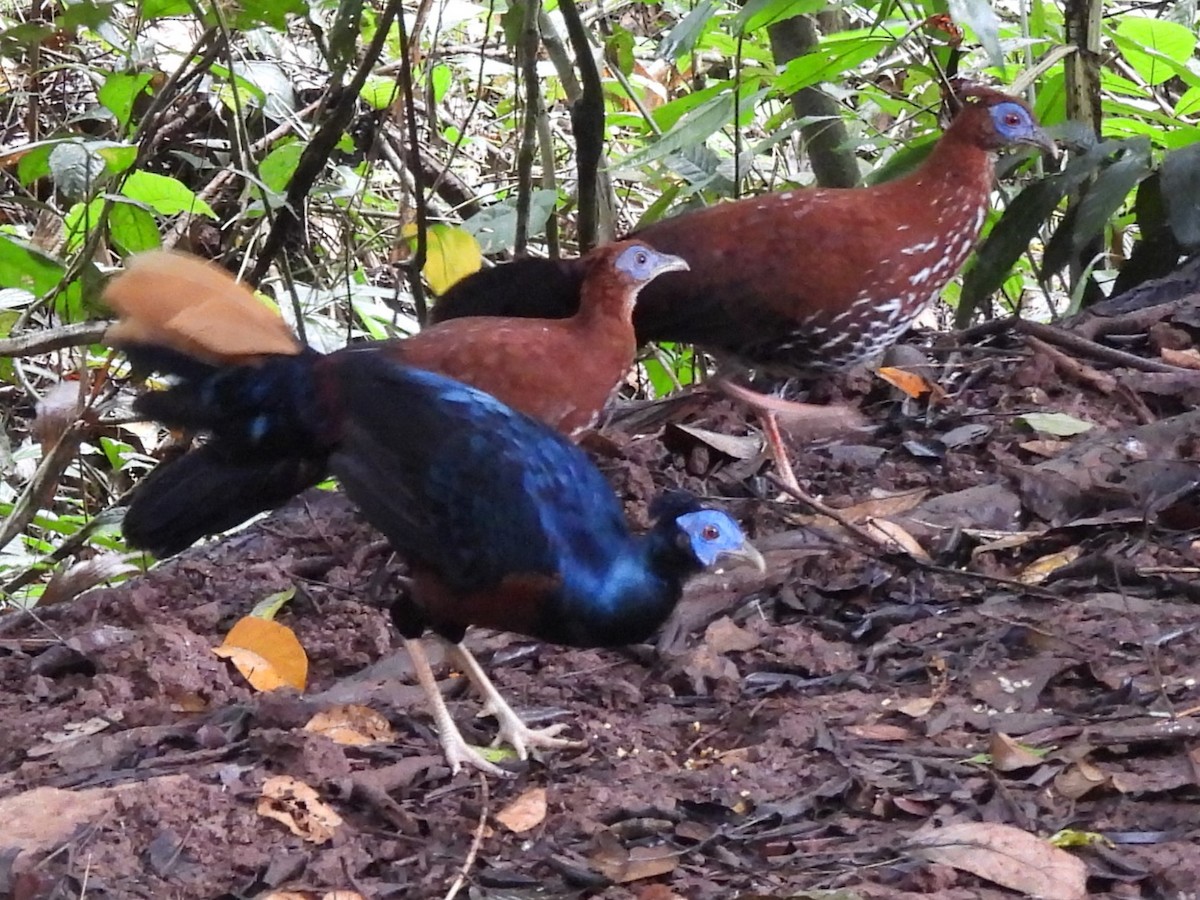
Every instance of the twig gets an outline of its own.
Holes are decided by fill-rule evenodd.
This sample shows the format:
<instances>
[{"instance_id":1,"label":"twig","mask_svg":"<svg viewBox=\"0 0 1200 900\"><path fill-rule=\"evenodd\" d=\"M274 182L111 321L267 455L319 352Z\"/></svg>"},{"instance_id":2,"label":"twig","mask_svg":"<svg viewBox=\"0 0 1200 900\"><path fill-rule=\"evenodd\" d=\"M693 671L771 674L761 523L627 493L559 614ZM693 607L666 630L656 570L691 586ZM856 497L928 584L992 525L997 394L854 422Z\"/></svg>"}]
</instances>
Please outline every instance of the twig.
<instances>
[{"instance_id":1,"label":"twig","mask_svg":"<svg viewBox=\"0 0 1200 900\"><path fill-rule=\"evenodd\" d=\"M517 171L518 189L516 231L514 243L514 255L519 258L526 255L529 234L532 193L532 170L538 135L538 119L541 109L540 84L537 73L538 49L539 45L538 16L541 6L541 0L524 0L524 16L520 39L517 45L520 75L523 82L525 106L517 158Z\"/></svg>"},{"instance_id":2,"label":"twig","mask_svg":"<svg viewBox=\"0 0 1200 900\"><path fill-rule=\"evenodd\" d=\"M486 827L486 823L489 812L489 795L487 779L482 773L479 777L481 793L481 808L479 820L475 831L472 843L459 874L445 896L444 900L453 900L465 883L466 878L476 859L481 846Z\"/></svg>"},{"instance_id":3,"label":"twig","mask_svg":"<svg viewBox=\"0 0 1200 900\"><path fill-rule=\"evenodd\" d=\"M1012 579L966 570L953 569L920 560L906 553L891 551L880 541L860 527L849 521L836 510L827 506L804 492L790 487L773 475L767 474L767 478L774 486L808 506L820 515L828 516L873 552L878 553L881 561L894 563L898 568L909 571L916 570L1013 589L1023 594L1049 600L1063 600L1061 596L1053 592Z\"/></svg>"},{"instance_id":4,"label":"twig","mask_svg":"<svg viewBox=\"0 0 1200 900\"><path fill-rule=\"evenodd\" d=\"M1017 319L1014 326L1023 334L1039 338L1048 343L1055 344L1078 354L1104 362L1149 372L1176 373L1192 371L1185 368L1142 357L1135 354L1102 345L1073 333L1056 327L1023 319Z\"/></svg>"},{"instance_id":5,"label":"twig","mask_svg":"<svg viewBox=\"0 0 1200 900\"><path fill-rule=\"evenodd\" d=\"M1050 359L1062 374L1092 387L1106 395L1112 394L1117 388L1116 379L1110 374L1096 370L1039 338L1028 334L1026 339L1029 346Z\"/></svg>"},{"instance_id":6,"label":"twig","mask_svg":"<svg viewBox=\"0 0 1200 900\"><path fill-rule=\"evenodd\" d=\"M564 20L580 73L582 88L580 99L571 107L571 119L576 142L576 153L578 177L578 216L577 227L580 252L589 251L598 241L598 215L599 211L598 174L603 151L604 119L604 104L602 83L589 38L574 0L561 0L559 10Z\"/></svg>"},{"instance_id":7,"label":"twig","mask_svg":"<svg viewBox=\"0 0 1200 900\"><path fill-rule=\"evenodd\" d=\"M91 344L100 341L108 326L108 322L86 322L49 329L23 333L16 336L0 340L0 357L33 356L71 347Z\"/></svg>"},{"instance_id":8,"label":"twig","mask_svg":"<svg viewBox=\"0 0 1200 900\"><path fill-rule=\"evenodd\" d=\"M965 330L959 334L959 339L965 343L1009 330L1038 338L1047 343L1059 346L1078 354L1096 360L1147 372L1178 374L1193 371L1106 346L1061 328L1014 317L992 320Z\"/></svg>"},{"instance_id":9,"label":"twig","mask_svg":"<svg viewBox=\"0 0 1200 900\"><path fill-rule=\"evenodd\" d=\"M429 316L421 277L428 251L428 213L425 197L423 169L418 165L409 169L412 178L417 230L417 243L415 251L408 263L407 271L418 324L423 328ZM400 75L401 87L404 99L406 126L411 156L418 157L420 144L415 104L415 92L409 47L409 38L406 32L402 5L396 2L394 11L401 44L402 57ZM386 24L379 27L386 29Z\"/></svg>"},{"instance_id":10,"label":"twig","mask_svg":"<svg viewBox=\"0 0 1200 900\"><path fill-rule=\"evenodd\" d=\"M357 97L374 68L391 33L391 26L401 7L401 0L389 0L377 17L375 35L363 53L358 68L345 86L330 85L322 98L322 106L314 116L321 124L306 145L298 161L287 190L285 200L257 255L254 267L248 279L251 284L259 283L290 236L299 231L304 220L305 203L313 185L324 170L333 151L354 114L355 104L348 99ZM421 203L417 213L421 216Z\"/></svg>"}]
</instances>

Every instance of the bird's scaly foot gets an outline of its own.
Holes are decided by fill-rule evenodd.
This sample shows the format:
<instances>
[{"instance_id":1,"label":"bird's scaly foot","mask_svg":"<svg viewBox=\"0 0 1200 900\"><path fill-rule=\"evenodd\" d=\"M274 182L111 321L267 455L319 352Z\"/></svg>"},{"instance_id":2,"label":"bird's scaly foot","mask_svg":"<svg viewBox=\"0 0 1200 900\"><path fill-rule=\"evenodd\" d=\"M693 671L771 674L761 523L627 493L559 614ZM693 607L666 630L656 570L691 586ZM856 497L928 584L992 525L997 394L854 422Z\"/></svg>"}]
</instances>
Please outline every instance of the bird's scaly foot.
<instances>
[{"instance_id":1,"label":"bird's scaly foot","mask_svg":"<svg viewBox=\"0 0 1200 900\"><path fill-rule=\"evenodd\" d=\"M452 650L468 677L485 698L485 706L479 716L494 716L498 723L498 732L492 746L506 743L514 749L520 759L527 759L531 748L558 749L584 746L584 743L556 737L567 725L560 723L539 729L531 728L520 718L503 697L472 654L462 644L452 645Z\"/></svg>"}]
</instances>

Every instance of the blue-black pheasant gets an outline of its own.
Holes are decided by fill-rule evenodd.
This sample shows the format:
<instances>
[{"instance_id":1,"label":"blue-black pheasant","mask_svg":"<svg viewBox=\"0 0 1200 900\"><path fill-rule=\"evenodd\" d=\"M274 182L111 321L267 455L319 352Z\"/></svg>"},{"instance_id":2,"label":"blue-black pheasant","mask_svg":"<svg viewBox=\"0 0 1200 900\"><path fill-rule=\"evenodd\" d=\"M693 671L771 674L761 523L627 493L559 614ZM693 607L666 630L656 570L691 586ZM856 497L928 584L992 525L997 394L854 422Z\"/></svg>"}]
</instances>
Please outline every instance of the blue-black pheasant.
<instances>
[{"instance_id":1,"label":"blue-black pheasant","mask_svg":"<svg viewBox=\"0 0 1200 900\"><path fill-rule=\"evenodd\" d=\"M283 499L283 491L244 500L245 471L304 471L306 466L332 471L369 521L383 533L410 565L410 589L391 613L429 699L447 760L455 771L464 763L494 774L504 773L465 742L446 709L418 638L427 630L443 637L499 722L499 736L524 757L531 746L564 746L558 728L531 729L520 720L461 642L467 627L480 624L574 647L609 646L644 640L671 614L687 578L726 557L763 563L733 519L685 494L668 494L653 511L657 521L646 535L632 536L612 490L584 453L562 435L472 386L406 365L376 343L324 355L290 344L280 323L249 295L219 298L206 312L160 314L152 297L120 301L122 321L111 336L138 368L172 375L172 387L140 395L135 408L162 423L208 435L199 452L210 454L215 465L185 469L176 477L168 463L138 487L127 516L130 543L157 548L156 527L168 529L172 547L190 510L226 503L237 511ZM221 478L221 471L241 469L240 476Z\"/></svg>"}]
</instances>

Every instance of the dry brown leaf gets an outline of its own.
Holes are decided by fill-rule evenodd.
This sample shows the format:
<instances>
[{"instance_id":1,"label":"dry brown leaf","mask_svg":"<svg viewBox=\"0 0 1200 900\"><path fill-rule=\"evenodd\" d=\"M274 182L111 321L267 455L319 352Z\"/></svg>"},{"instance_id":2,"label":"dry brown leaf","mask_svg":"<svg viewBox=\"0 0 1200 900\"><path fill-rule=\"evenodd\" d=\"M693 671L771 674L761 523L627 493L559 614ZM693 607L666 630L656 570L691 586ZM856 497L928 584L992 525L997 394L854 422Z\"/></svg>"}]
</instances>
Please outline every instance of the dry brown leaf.
<instances>
[{"instance_id":1,"label":"dry brown leaf","mask_svg":"<svg viewBox=\"0 0 1200 900\"><path fill-rule=\"evenodd\" d=\"M759 638L750 632L736 625L727 615L715 621L708 626L705 633L705 642L711 650L719 654L730 652L744 652L756 648L760 642Z\"/></svg>"},{"instance_id":2,"label":"dry brown leaf","mask_svg":"<svg viewBox=\"0 0 1200 900\"><path fill-rule=\"evenodd\" d=\"M874 538L886 545L893 545L905 552L914 559L925 562L931 562L932 560L916 539L898 524L884 519L876 519L870 518L864 524L864 530Z\"/></svg>"},{"instance_id":3,"label":"dry brown leaf","mask_svg":"<svg viewBox=\"0 0 1200 900\"><path fill-rule=\"evenodd\" d=\"M68 601L82 593L106 581L139 571L138 567L126 561L125 557L116 553L101 553L89 559L73 563L63 562L56 568L39 601L38 606L49 606Z\"/></svg>"},{"instance_id":4,"label":"dry brown leaf","mask_svg":"<svg viewBox=\"0 0 1200 900\"><path fill-rule=\"evenodd\" d=\"M41 758L60 750L62 746L83 738L98 734L112 727L124 719L123 711L114 709L104 716L97 716L81 722L68 723L62 728L56 731L42 733L40 741L26 750L26 755L31 758Z\"/></svg>"},{"instance_id":5,"label":"dry brown leaf","mask_svg":"<svg viewBox=\"0 0 1200 900\"><path fill-rule=\"evenodd\" d=\"M219 657L229 659L256 690L265 692L289 685L302 692L306 685L308 663L306 653L292 630L278 622L251 615L244 617L236 623L227 635L223 644L212 651Z\"/></svg>"},{"instance_id":6,"label":"dry brown leaf","mask_svg":"<svg viewBox=\"0 0 1200 900\"><path fill-rule=\"evenodd\" d=\"M627 850L611 832L601 831L596 836L597 848L591 858L592 864L611 881L621 884L670 873L678 865L679 855L662 848L638 846Z\"/></svg>"},{"instance_id":7,"label":"dry brown leaf","mask_svg":"<svg viewBox=\"0 0 1200 900\"><path fill-rule=\"evenodd\" d=\"M340 744L350 746L364 746L381 743L389 743L395 740L395 733L387 719L380 713L364 705L350 704L329 709L315 714L303 728L307 731L323 735Z\"/></svg>"},{"instance_id":8,"label":"dry brown leaf","mask_svg":"<svg viewBox=\"0 0 1200 900\"><path fill-rule=\"evenodd\" d=\"M1008 772L1040 766L1044 761L1041 757L1024 746L1008 735L1001 733L995 733L991 738L989 752L993 761L993 768L1001 772Z\"/></svg>"},{"instance_id":9,"label":"dry brown leaf","mask_svg":"<svg viewBox=\"0 0 1200 900\"><path fill-rule=\"evenodd\" d=\"M673 423L672 427L728 457L738 460L749 460L757 456L763 447L763 440L754 436L733 436L710 430L688 425Z\"/></svg>"},{"instance_id":10,"label":"dry brown leaf","mask_svg":"<svg viewBox=\"0 0 1200 900\"><path fill-rule=\"evenodd\" d=\"M1020 448L1037 455L1049 458L1055 457L1072 446L1071 442L1049 439L1035 439L1019 443Z\"/></svg>"},{"instance_id":11,"label":"dry brown leaf","mask_svg":"<svg viewBox=\"0 0 1200 900\"><path fill-rule=\"evenodd\" d=\"M912 731L903 727L884 723L871 723L869 724L847 726L844 730L847 734L859 739L886 742L901 742L915 739Z\"/></svg>"},{"instance_id":12,"label":"dry brown leaf","mask_svg":"<svg viewBox=\"0 0 1200 900\"><path fill-rule=\"evenodd\" d=\"M995 823L960 823L918 832L908 844L909 851L915 857L964 871L991 882L1040 900L1081 900L1087 896L1085 863L1041 838L1011 826Z\"/></svg>"},{"instance_id":13,"label":"dry brown leaf","mask_svg":"<svg viewBox=\"0 0 1200 900\"><path fill-rule=\"evenodd\" d=\"M920 718L928 714L939 700L930 696L925 698L915 698L892 704L890 708L895 710L911 718Z\"/></svg>"},{"instance_id":14,"label":"dry brown leaf","mask_svg":"<svg viewBox=\"0 0 1200 900\"><path fill-rule=\"evenodd\" d=\"M355 891L341 890L336 890L327 893L322 896L321 900L366 900L361 894Z\"/></svg>"},{"instance_id":15,"label":"dry brown leaf","mask_svg":"<svg viewBox=\"0 0 1200 900\"><path fill-rule=\"evenodd\" d=\"M265 781L257 808L258 815L280 821L295 834L312 843L327 843L342 824L342 818L331 808L320 799L316 791L308 785L290 776L275 776Z\"/></svg>"},{"instance_id":16,"label":"dry brown leaf","mask_svg":"<svg viewBox=\"0 0 1200 900\"><path fill-rule=\"evenodd\" d=\"M636 893L637 900L686 900L682 896L676 893L664 884L649 884Z\"/></svg>"},{"instance_id":17,"label":"dry brown leaf","mask_svg":"<svg viewBox=\"0 0 1200 900\"><path fill-rule=\"evenodd\" d=\"M498 812L495 817L499 823L514 833L522 833L530 830L543 822L547 814L547 793L545 788L537 787L526 791Z\"/></svg>"},{"instance_id":18,"label":"dry brown leaf","mask_svg":"<svg viewBox=\"0 0 1200 900\"><path fill-rule=\"evenodd\" d=\"M890 493L876 497L839 509L838 514L845 520L856 523L861 523L873 518L883 518L899 516L909 512L919 506L929 492L927 488L917 488L896 493Z\"/></svg>"},{"instance_id":19,"label":"dry brown leaf","mask_svg":"<svg viewBox=\"0 0 1200 900\"><path fill-rule=\"evenodd\" d=\"M1039 584L1046 580L1053 572L1074 561L1082 554L1082 548L1078 546L1072 546L1061 551L1041 557L1033 562L1019 573L1018 580L1024 584Z\"/></svg>"},{"instance_id":20,"label":"dry brown leaf","mask_svg":"<svg viewBox=\"0 0 1200 900\"><path fill-rule=\"evenodd\" d=\"M1068 769L1058 774L1054 780L1055 789L1066 798L1074 800L1081 798L1094 789L1105 786L1109 783L1109 778L1104 772L1085 760L1079 760Z\"/></svg>"},{"instance_id":21,"label":"dry brown leaf","mask_svg":"<svg viewBox=\"0 0 1200 900\"><path fill-rule=\"evenodd\" d=\"M1164 347L1160 352L1163 361L1169 364L1185 368L1200 370L1200 352L1195 348L1189 348L1185 350L1177 350Z\"/></svg>"}]
</instances>

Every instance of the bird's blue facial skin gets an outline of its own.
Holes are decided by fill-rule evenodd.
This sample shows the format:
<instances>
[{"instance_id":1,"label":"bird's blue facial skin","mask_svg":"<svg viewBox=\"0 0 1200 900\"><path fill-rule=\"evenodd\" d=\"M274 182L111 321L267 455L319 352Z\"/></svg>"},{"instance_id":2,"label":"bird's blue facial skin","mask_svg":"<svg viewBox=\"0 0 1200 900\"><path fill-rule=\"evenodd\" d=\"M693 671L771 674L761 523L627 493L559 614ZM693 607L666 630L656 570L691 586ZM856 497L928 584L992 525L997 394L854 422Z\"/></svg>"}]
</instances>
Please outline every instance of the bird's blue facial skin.
<instances>
[{"instance_id":1,"label":"bird's blue facial skin","mask_svg":"<svg viewBox=\"0 0 1200 900\"><path fill-rule=\"evenodd\" d=\"M1010 102L1002 102L991 108L990 112L996 132L1005 141L1014 142L1032 137L1037 131L1037 127L1028 111L1018 104Z\"/></svg>"},{"instance_id":2,"label":"bird's blue facial skin","mask_svg":"<svg viewBox=\"0 0 1200 900\"><path fill-rule=\"evenodd\" d=\"M615 268L636 280L646 280L653 276L656 272L660 259L659 255L645 246L635 245L624 250L616 260Z\"/></svg>"},{"instance_id":3,"label":"bird's blue facial skin","mask_svg":"<svg viewBox=\"0 0 1200 900\"><path fill-rule=\"evenodd\" d=\"M684 534L688 536L691 548L698 562L706 568L714 565L721 556L730 553L735 553L746 547L746 537L737 522L724 512L712 509L705 509L682 515L676 519L676 523Z\"/></svg>"}]
</instances>

